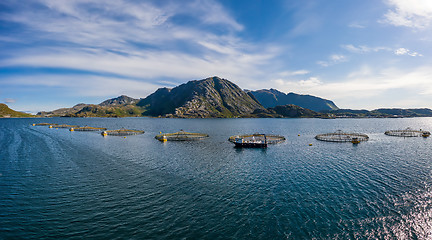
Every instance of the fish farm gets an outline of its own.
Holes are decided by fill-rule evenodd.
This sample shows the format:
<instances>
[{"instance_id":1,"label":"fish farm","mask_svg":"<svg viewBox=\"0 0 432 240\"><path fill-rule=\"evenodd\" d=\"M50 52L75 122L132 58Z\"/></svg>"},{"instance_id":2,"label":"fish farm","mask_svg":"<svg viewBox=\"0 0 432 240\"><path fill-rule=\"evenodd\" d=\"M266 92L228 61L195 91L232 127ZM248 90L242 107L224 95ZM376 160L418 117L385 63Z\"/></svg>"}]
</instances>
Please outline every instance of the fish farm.
<instances>
[{"instance_id":1,"label":"fish farm","mask_svg":"<svg viewBox=\"0 0 432 240\"><path fill-rule=\"evenodd\" d=\"M201 140L209 137L209 134L195 133L186 132L182 130L181 131L174 133L168 133L160 134L155 136L156 139L163 142L166 141L190 141Z\"/></svg>"},{"instance_id":2,"label":"fish farm","mask_svg":"<svg viewBox=\"0 0 432 240\"><path fill-rule=\"evenodd\" d=\"M385 135L391 136L402 137L424 137L426 138L430 136L432 134L428 131L418 130L414 130L410 128L408 128L404 130L389 130L385 132Z\"/></svg>"},{"instance_id":3,"label":"fish farm","mask_svg":"<svg viewBox=\"0 0 432 240\"><path fill-rule=\"evenodd\" d=\"M320 134L315 136L315 139L322 141L333 142L346 142L359 143L363 141L368 141L369 137L368 135L359 133L346 133L340 130L337 131L333 133Z\"/></svg>"},{"instance_id":4,"label":"fish farm","mask_svg":"<svg viewBox=\"0 0 432 240\"><path fill-rule=\"evenodd\" d=\"M230 142L235 143L236 141L236 139L243 139L244 142L253 141L259 138L261 138L263 139L265 135L267 145L268 144L273 144L280 143L286 140L286 139L284 136L268 134L262 134L254 133L256 134L240 135L235 135L228 138L230 139L228 139Z\"/></svg>"},{"instance_id":5,"label":"fish farm","mask_svg":"<svg viewBox=\"0 0 432 240\"><path fill-rule=\"evenodd\" d=\"M104 131L108 129L106 128L99 128L86 126L84 127L78 127L68 129L71 131Z\"/></svg>"},{"instance_id":6,"label":"fish farm","mask_svg":"<svg viewBox=\"0 0 432 240\"><path fill-rule=\"evenodd\" d=\"M101 132L102 136L112 135L110 136L124 136L135 135L142 134L145 132L141 130L135 130L123 129L119 129L117 130L109 130Z\"/></svg>"}]
</instances>

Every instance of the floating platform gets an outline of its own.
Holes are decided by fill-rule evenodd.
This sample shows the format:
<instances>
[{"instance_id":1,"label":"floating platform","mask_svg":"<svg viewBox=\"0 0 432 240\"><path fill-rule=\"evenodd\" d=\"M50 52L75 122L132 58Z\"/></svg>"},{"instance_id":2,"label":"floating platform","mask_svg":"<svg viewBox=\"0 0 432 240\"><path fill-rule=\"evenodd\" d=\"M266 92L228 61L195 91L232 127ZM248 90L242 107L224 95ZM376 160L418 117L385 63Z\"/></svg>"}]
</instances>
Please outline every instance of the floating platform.
<instances>
[{"instance_id":1,"label":"floating platform","mask_svg":"<svg viewBox=\"0 0 432 240\"><path fill-rule=\"evenodd\" d=\"M263 148L267 147L267 144L275 144L280 143L286 140L286 138L282 136L278 135L264 134L254 133L256 134L240 135L236 135L229 137L229 141L237 145L235 146L238 147L252 147Z\"/></svg>"},{"instance_id":2,"label":"floating platform","mask_svg":"<svg viewBox=\"0 0 432 240\"><path fill-rule=\"evenodd\" d=\"M106 128L99 128L86 126L84 127L78 127L68 129L71 131L104 131L108 129Z\"/></svg>"},{"instance_id":3,"label":"floating platform","mask_svg":"<svg viewBox=\"0 0 432 240\"><path fill-rule=\"evenodd\" d=\"M208 134L198 133L192 133L181 130L181 131L174 133L168 133L160 134L155 136L156 139L163 142L168 141L190 141L201 140L209 137L209 135Z\"/></svg>"},{"instance_id":4,"label":"floating platform","mask_svg":"<svg viewBox=\"0 0 432 240\"><path fill-rule=\"evenodd\" d=\"M426 138L430 136L432 134L428 131L421 130L414 130L410 128L408 128L404 130L389 130L384 133L389 136L404 137L424 137Z\"/></svg>"},{"instance_id":5,"label":"floating platform","mask_svg":"<svg viewBox=\"0 0 432 240\"><path fill-rule=\"evenodd\" d=\"M322 141L333 142L352 142L353 144L357 144L364 141L368 141L369 140L369 136L365 134L357 133L346 133L340 130L337 131L333 133L320 134L315 136L315 139Z\"/></svg>"},{"instance_id":6,"label":"floating platform","mask_svg":"<svg viewBox=\"0 0 432 240\"><path fill-rule=\"evenodd\" d=\"M134 135L143 134L144 132L145 131L138 130L120 129L116 130L108 130L101 132L102 136L112 135L113 136L125 136Z\"/></svg>"}]
</instances>

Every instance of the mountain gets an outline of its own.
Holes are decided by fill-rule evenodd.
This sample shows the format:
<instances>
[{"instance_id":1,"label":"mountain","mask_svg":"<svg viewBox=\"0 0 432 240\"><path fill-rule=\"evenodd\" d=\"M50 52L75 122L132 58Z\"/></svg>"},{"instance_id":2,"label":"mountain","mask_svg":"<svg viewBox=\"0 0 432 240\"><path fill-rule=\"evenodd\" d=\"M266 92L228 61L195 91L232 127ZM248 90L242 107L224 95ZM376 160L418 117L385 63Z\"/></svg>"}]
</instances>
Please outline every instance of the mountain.
<instances>
[{"instance_id":1,"label":"mountain","mask_svg":"<svg viewBox=\"0 0 432 240\"><path fill-rule=\"evenodd\" d=\"M286 94L275 89L265 89L261 90L253 91L248 91L248 94L254 97L260 103L266 108L273 107L281 105L293 104L297 106L319 112L327 110L336 110L339 108L332 101L317 97L309 95L302 95L291 93Z\"/></svg>"},{"instance_id":2,"label":"mountain","mask_svg":"<svg viewBox=\"0 0 432 240\"><path fill-rule=\"evenodd\" d=\"M141 100L136 105L147 109L143 114L149 116L179 117L181 118L236 117L246 114L250 114L256 109L263 109L263 107L243 90L233 83L227 80L215 76L206 79L190 81L171 89L167 88L159 88L156 92Z\"/></svg>"},{"instance_id":3,"label":"mountain","mask_svg":"<svg viewBox=\"0 0 432 240\"><path fill-rule=\"evenodd\" d=\"M14 118L21 117L34 117L33 115L21 112L16 111L9 108L6 104L0 103L0 118L10 118L10 117Z\"/></svg>"}]
</instances>

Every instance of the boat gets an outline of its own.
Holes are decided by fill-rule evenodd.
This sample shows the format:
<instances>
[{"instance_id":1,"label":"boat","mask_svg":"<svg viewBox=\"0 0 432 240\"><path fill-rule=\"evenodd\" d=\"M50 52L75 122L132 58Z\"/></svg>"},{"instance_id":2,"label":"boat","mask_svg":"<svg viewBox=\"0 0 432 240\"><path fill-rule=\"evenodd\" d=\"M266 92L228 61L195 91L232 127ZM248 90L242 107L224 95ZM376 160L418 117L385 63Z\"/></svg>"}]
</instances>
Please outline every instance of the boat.
<instances>
[{"instance_id":1,"label":"boat","mask_svg":"<svg viewBox=\"0 0 432 240\"><path fill-rule=\"evenodd\" d=\"M235 139L234 143L236 148L267 148L267 139L265 134L255 134L250 137L239 137Z\"/></svg>"},{"instance_id":2,"label":"boat","mask_svg":"<svg viewBox=\"0 0 432 240\"><path fill-rule=\"evenodd\" d=\"M360 142L359 138L357 137L353 137L351 141L353 144L359 144Z\"/></svg>"}]
</instances>

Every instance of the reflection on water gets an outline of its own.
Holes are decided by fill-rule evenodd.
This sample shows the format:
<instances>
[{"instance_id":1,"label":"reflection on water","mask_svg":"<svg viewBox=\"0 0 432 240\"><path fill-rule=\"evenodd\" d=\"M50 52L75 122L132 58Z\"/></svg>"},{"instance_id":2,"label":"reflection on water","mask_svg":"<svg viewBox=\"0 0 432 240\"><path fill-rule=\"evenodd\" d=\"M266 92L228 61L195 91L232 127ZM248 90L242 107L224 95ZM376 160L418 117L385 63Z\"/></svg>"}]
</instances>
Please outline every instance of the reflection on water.
<instances>
[{"instance_id":1,"label":"reflection on water","mask_svg":"<svg viewBox=\"0 0 432 240\"><path fill-rule=\"evenodd\" d=\"M432 148L431 139L390 137L383 134L386 130L412 128L432 130L432 118L398 119L158 119L145 118L99 119L55 118L51 119L0 119L0 238L101 238L176 239L180 238L199 239L253 239L354 238L423 239L432 237L432 195L431 186ZM145 130L145 134L125 138L111 136L105 137L93 132L70 132L66 129L51 129L42 126L30 127L30 123L46 121L61 124L71 124L106 127L110 129L124 128ZM288 140L264 149L242 149L227 141L229 136L255 132L284 135ZM349 132L361 132L369 135L370 140L356 145L349 143L334 143L315 141L314 136L320 133L333 132L339 129ZM211 137L203 141L185 142L159 142L153 137L160 132L175 132L181 130L208 133Z\"/></svg>"}]
</instances>

